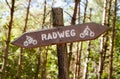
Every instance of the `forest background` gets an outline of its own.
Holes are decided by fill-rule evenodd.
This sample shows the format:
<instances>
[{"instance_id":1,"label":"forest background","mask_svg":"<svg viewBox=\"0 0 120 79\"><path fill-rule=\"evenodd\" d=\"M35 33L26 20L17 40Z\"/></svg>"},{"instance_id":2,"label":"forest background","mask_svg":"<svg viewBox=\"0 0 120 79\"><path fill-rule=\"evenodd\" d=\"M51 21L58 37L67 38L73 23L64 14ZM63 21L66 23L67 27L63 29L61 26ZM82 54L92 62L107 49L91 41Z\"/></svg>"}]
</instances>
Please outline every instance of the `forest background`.
<instances>
[{"instance_id":1,"label":"forest background","mask_svg":"<svg viewBox=\"0 0 120 79\"><path fill-rule=\"evenodd\" d=\"M57 79L58 77L58 69L59 65L58 64L58 60L56 48L56 45L47 46L31 49L24 49L13 45L10 43L25 32L35 31L44 29L48 29L53 28L52 13L52 8L57 7L61 7L63 10L64 25L69 25L80 24L88 22L94 22L111 27L111 30L100 37L94 40L90 41L79 42L69 43L66 44L67 52L67 58L68 60L66 64L68 64L68 79L119 79L120 77L120 39L120 0L0 0L0 79Z\"/></svg>"}]
</instances>

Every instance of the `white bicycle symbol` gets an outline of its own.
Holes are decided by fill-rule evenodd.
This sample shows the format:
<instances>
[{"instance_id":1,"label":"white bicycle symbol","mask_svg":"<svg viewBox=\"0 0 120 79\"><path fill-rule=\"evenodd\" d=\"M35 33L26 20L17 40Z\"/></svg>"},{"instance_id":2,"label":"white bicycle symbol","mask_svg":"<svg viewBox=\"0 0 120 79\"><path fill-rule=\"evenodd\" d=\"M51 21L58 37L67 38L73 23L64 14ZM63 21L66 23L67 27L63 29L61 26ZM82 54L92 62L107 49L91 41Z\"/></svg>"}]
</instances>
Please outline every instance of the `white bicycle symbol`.
<instances>
[{"instance_id":1,"label":"white bicycle symbol","mask_svg":"<svg viewBox=\"0 0 120 79\"><path fill-rule=\"evenodd\" d=\"M37 40L35 40L31 37L30 36L26 36L26 42L25 40L23 44L25 45L23 46L28 46L30 44L36 45L37 44Z\"/></svg>"},{"instance_id":2,"label":"white bicycle symbol","mask_svg":"<svg viewBox=\"0 0 120 79\"><path fill-rule=\"evenodd\" d=\"M87 26L81 34L80 32L80 36L81 38L85 38L85 36L87 36L94 37L95 35L96 34L92 31L91 30L88 26Z\"/></svg>"}]
</instances>

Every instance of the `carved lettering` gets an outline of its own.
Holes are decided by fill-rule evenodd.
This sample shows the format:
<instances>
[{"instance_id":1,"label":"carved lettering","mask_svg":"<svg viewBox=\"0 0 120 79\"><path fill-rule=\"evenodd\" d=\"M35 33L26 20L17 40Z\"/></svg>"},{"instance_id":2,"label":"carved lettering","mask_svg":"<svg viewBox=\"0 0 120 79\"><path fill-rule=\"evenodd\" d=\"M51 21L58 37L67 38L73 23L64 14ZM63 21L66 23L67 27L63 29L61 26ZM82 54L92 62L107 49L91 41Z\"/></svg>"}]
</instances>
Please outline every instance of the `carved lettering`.
<instances>
[{"instance_id":1,"label":"carved lettering","mask_svg":"<svg viewBox=\"0 0 120 79\"><path fill-rule=\"evenodd\" d=\"M74 29L70 30L67 30L60 32L59 31L45 34L41 34L41 37L42 41L55 39L60 38L60 39L63 38L67 38L76 36L76 33Z\"/></svg>"}]
</instances>

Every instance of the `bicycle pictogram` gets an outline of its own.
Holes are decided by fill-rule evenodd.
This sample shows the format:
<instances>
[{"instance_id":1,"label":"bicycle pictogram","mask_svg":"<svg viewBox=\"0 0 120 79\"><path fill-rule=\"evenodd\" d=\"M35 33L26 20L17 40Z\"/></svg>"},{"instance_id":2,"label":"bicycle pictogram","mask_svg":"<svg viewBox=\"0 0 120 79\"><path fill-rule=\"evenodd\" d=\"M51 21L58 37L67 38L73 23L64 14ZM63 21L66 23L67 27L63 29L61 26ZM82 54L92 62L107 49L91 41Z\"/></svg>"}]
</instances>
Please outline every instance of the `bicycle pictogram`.
<instances>
[{"instance_id":1,"label":"bicycle pictogram","mask_svg":"<svg viewBox=\"0 0 120 79\"><path fill-rule=\"evenodd\" d=\"M31 44L36 45L37 44L37 40L36 40L29 36L26 36L26 39L23 44L25 46L27 46Z\"/></svg>"},{"instance_id":2,"label":"bicycle pictogram","mask_svg":"<svg viewBox=\"0 0 120 79\"><path fill-rule=\"evenodd\" d=\"M95 35L95 34L87 25L86 27L82 33L80 33L80 37L83 38L85 38L87 36L94 37Z\"/></svg>"}]
</instances>

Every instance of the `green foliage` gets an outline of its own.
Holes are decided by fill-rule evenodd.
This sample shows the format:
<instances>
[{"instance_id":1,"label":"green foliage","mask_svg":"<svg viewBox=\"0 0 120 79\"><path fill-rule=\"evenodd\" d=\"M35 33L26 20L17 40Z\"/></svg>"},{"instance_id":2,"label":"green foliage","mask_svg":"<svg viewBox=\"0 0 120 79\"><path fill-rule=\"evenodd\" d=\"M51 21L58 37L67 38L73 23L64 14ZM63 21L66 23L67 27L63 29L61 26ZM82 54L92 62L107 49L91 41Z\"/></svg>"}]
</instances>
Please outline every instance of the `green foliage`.
<instances>
[{"instance_id":1,"label":"green foliage","mask_svg":"<svg viewBox=\"0 0 120 79\"><path fill-rule=\"evenodd\" d=\"M120 51L120 42L119 37L120 39L120 32L119 34L120 30L120 22L119 24L120 20L120 16L117 17L116 27L115 30L116 28L115 33L115 49L116 51Z\"/></svg>"},{"instance_id":2,"label":"green foliage","mask_svg":"<svg viewBox=\"0 0 120 79\"><path fill-rule=\"evenodd\" d=\"M104 72L103 71L102 79L108 79L108 73Z\"/></svg>"},{"instance_id":3,"label":"green foliage","mask_svg":"<svg viewBox=\"0 0 120 79\"><path fill-rule=\"evenodd\" d=\"M58 65L57 61L57 57L56 46L53 46L49 48L48 55L48 59L49 59L47 64L48 76L50 79L56 79L57 78L58 70L56 69L58 69L57 65Z\"/></svg>"}]
</instances>

